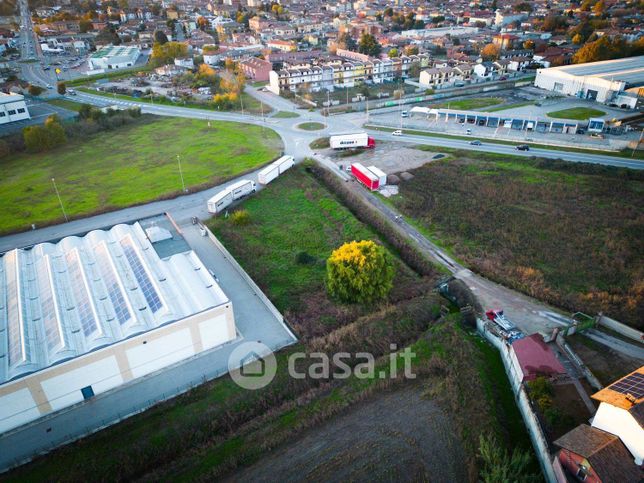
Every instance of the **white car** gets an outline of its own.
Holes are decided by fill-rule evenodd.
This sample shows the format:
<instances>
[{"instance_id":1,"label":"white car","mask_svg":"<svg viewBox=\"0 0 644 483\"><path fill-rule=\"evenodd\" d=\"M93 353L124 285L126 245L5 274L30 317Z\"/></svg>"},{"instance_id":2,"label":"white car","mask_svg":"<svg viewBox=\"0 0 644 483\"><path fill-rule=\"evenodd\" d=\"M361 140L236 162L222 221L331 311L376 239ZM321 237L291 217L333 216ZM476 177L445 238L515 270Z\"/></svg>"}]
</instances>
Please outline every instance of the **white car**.
<instances>
[{"instance_id":1,"label":"white car","mask_svg":"<svg viewBox=\"0 0 644 483\"><path fill-rule=\"evenodd\" d=\"M392 135L397 136L401 136L403 135L402 130L396 130L392 132Z\"/></svg>"}]
</instances>

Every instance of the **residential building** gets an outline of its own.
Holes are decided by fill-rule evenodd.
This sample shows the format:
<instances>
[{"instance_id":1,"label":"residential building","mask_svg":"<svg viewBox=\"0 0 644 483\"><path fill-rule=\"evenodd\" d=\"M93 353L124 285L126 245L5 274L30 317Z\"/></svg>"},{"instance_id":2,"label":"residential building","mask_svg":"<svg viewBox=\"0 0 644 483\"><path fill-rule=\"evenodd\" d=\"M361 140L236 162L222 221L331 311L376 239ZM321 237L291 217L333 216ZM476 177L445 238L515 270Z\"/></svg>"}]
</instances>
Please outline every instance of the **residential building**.
<instances>
[{"instance_id":1,"label":"residential building","mask_svg":"<svg viewBox=\"0 0 644 483\"><path fill-rule=\"evenodd\" d=\"M248 79L256 81L268 81L270 72L272 69L272 63L262 59L256 58L250 58L250 59L240 62L239 66Z\"/></svg>"}]
</instances>

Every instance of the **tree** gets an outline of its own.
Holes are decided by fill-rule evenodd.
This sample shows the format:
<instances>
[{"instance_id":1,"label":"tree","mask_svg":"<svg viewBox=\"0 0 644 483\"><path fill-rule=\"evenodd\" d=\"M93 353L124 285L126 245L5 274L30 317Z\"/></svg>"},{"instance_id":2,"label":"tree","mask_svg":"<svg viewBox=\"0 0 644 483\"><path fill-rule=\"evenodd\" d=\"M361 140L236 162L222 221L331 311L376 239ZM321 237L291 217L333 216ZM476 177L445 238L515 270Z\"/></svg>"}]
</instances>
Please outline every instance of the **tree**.
<instances>
[{"instance_id":1,"label":"tree","mask_svg":"<svg viewBox=\"0 0 644 483\"><path fill-rule=\"evenodd\" d=\"M527 50L533 50L535 46L535 45L534 41L530 40L526 40L523 44L523 48Z\"/></svg>"},{"instance_id":2,"label":"tree","mask_svg":"<svg viewBox=\"0 0 644 483\"><path fill-rule=\"evenodd\" d=\"M49 116L46 120L43 126L34 125L24 128L23 135L25 145L28 151L33 152L38 152L47 151L61 144L64 144L67 140L64 129L56 116Z\"/></svg>"},{"instance_id":3,"label":"tree","mask_svg":"<svg viewBox=\"0 0 644 483\"><path fill-rule=\"evenodd\" d=\"M546 32L551 32L563 29L567 27L567 21L566 17L561 16L552 14L546 17L542 25L542 30Z\"/></svg>"},{"instance_id":4,"label":"tree","mask_svg":"<svg viewBox=\"0 0 644 483\"><path fill-rule=\"evenodd\" d=\"M488 60L495 60L499 58L500 52L500 48L497 44L490 43L485 45L481 51L481 55L483 59Z\"/></svg>"},{"instance_id":5,"label":"tree","mask_svg":"<svg viewBox=\"0 0 644 483\"><path fill-rule=\"evenodd\" d=\"M370 303L385 299L393 285L394 270L391 260L383 247L370 240L346 242L333 252L327 261L327 288L331 296L335 297L345 302Z\"/></svg>"},{"instance_id":6,"label":"tree","mask_svg":"<svg viewBox=\"0 0 644 483\"><path fill-rule=\"evenodd\" d=\"M162 45L167 43L168 42L168 38L166 34L162 31L157 29L154 33L154 39L155 43L158 43Z\"/></svg>"},{"instance_id":7,"label":"tree","mask_svg":"<svg viewBox=\"0 0 644 483\"><path fill-rule=\"evenodd\" d=\"M515 448L511 455L499 445L498 441L493 437L480 435L479 444L479 457L482 462L479 480L485 483L510 482L538 482L541 476L531 473L529 468L531 461L530 453Z\"/></svg>"},{"instance_id":8,"label":"tree","mask_svg":"<svg viewBox=\"0 0 644 483\"><path fill-rule=\"evenodd\" d=\"M79 29L80 33L86 33L91 30L92 30L92 21L88 19L83 19L79 21Z\"/></svg>"},{"instance_id":9,"label":"tree","mask_svg":"<svg viewBox=\"0 0 644 483\"><path fill-rule=\"evenodd\" d=\"M358 46L358 52L372 56L378 56L381 52L382 48L373 35L365 33L361 37Z\"/></svg>"},{"instance_id":10,"label":"tree","mask_svg":"<svg viewBox=\"0 0 644 483\"><path fill-rule=\"evenodd\" d=\"M574 44L579 45L583 43L583 37L580 35L582 34L577 34L573 36L572 41Z\"/></svg>"},{"instance_id":11,"label":"tree","mask_svg":"<svg viewBox=\"0 0 644 483\"><path fill-rule=\"evenodd\" d=\"M393 48L389 50L388 55L389 58L395 58L400 56L399 52L397 48Z\"/></svg>"},{"instance_id":12,"label":"tree","mask_svg":"<svg viewBox=\"0 0 644 483\"><path fill-rule=\"evenodd\" d=\"M515 4L513 8L514 11L519 12L527 12L529 13L533 11L533 8L531 4L527 2L520 2L522 3Z\"/></svg>"},{"instance_id":13,"label":"tree","mask_svg":"<svg viewBox=\"0 0 644 483\"><path fill-rule=\"evenodd\" d=\"M107 25L96 37L96 42L111 43L114 45L118 45L122 42L119 37L114 28L110 25Z\"/></svg>"},{"instance_id":14,"label":"tree","mask_svg":"<svg viewBox=\"0 0 644 483\"><path fill-rule=\"evenodd\" d=\"M611 39L606 36L602 36L596 41L586 43L577 51L573 57L573 63L583 63L627 57L637 52L637 44L628 44L623 38L619 37Z\"/></svg>"},{"instance_id":15,"label":"tree","mask_svg":"<svg viewBox=\"0 0 644 483\"><path fill-rule=\"evenodd\" d=\"M200 30L204 31L209 26L209 22L208 21L205 17L201 16L199 16L197 20L197 25Z\"/></svg>"},{"instance_id":16,"label":"tree","mask_svg":"<svg viewBox=\"0 0 644 483\"><path fill-rule=\"evenodd\" d=\"M44 89L42 87L35 85L29 85L28 89L28 93L33 96L38 96L42 93Z\"/></svg>"},{"instance_id":17,"label":"tree","mask_svg":"<svg viewBox=\"0 0 644 483\"><path fill-rule=\"evenodd\" d=\"M418 55L419 51L418 46L412 45L405 47L405 55L409 55L407 56L414 55Z\"/></svg>"},{"instance_id":18,"label":"tree","mask_svg":"<svg viewBox=\"0 0 644 483\"><path fill-rule=\"evenodd\" d=\"M600 0L593 6L592 10L595 15L602 15L605 13L606 7L604 1L605 0Z\"/></svg>"},{"instance_id":19,"label":"tree","mask_svg":"<svg viewBox=\"0 0 644 483\"><path fill-rule=\"evenodd\" d=\"M408 74L410 78L419 78L420 74L421 67L420 66L420 62L413 62L410 67L408 71Z\"/></svg>"},{"instance_id":20,"label":"tree","mask_svg":"<svg viewBox=\"0 0 644 483\"><path fill-rule=\"evenodd\" d=\"M187 56L188 49L186 44L178 42L168 42L164 44L155 43L152 50L151 59L155 65L164 65L173 62L175 58L182 58Z\"/></svg>"},{"instance_id":21,"label":"tree","mask_svg":"<svg viewBox=\"0 0 644 483\"><path fill-rule=\"evenodd\" d=\"M355 51L357 49L357 45L355 41L349 34L345 32L339 36L337 44L338 48L351 51Z\"/></svg>"},{"instance_id":22,"label":"tree","mask_svg":"<svg viewBox=\"0 0 644 483\"><path fill-rule=\"evenodd\" d=\"M63 82L58 82L57 85L57 91L60 95L64 95L66 92L66 84Z\"/></svg>"}]
</instances>

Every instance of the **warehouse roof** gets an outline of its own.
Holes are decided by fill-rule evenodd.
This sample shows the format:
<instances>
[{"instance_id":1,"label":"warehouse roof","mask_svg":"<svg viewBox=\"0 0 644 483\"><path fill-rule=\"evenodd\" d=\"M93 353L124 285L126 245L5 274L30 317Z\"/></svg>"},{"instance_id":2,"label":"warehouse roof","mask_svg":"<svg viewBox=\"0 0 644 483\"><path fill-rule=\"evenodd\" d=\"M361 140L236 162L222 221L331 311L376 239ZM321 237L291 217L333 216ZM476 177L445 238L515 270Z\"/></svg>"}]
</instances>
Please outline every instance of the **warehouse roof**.
<instances>
[{"instance_id":1,"label":"warehouse roof","mask_svg":"<svg viewBox=\"0 0 644 483\"><path fill-rule=\"evenodd\" d=\"M644 56L636 56L627 58L563 66L544 69L550 71L558 71L573 76L587 76L600 78L608 80L620 81L625 82L630 85L644 83Z\"/></svg>"},{"instance_id":2,"label":"warehouse roof","mask_svg":"<svg viewBox=\"0 0 644 483\"><path fill-rule=\"evenodd\" d=\"M0 384L44 368L228 302L227 297L193 251L188 249L161 259L139 223L131 225L118 225L108 230L95 230L82 237L71 236L54 243L42 243L27 249L15 249L4 254L0 259Z\"/></svg>"}]
</instances>

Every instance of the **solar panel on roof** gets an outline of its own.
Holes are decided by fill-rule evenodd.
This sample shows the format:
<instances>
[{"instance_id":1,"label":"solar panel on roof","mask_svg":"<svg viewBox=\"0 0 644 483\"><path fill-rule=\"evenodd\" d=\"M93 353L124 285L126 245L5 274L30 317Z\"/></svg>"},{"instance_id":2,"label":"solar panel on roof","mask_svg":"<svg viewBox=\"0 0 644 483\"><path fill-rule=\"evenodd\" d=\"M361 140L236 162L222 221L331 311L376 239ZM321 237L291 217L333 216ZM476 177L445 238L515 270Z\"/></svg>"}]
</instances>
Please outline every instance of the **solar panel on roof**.
<instances>
[{"instance_id":1,"label":"solar panel on roof","mask_svg":"<svg viewBox=\"0 0 644 483\"><path fill-rule=\"evenodd\" d=\"M120 242L131 268L147 302L152 312L156 312L162 308L163 304L146 271L134 247L131 239L127 238L123 238Z\"/></svg>"},{"instance_id":2,"label":"solar panel on roof","mask_svg":"<svg viewBox=\"0 0 644 483\"><path fill-rule=\"evenodd\" d=\"M97 263L102 276L108 291L108 295L112 304L118 321L122 325L132 318L126 302L126 301L116 277L114 270L109 260L109 254L105 245L98 245L95 249Z\"/></svg>"},{"instance_id":3,"label":"solar panel on roof","mask_svg":"<svg viewBox=\"0 0 644 483\"><path fill-rule=\"evenodd\" d=\"M3 257L5 258L7 293L8 327L9 365L14 365L23 361L25 357L23 343L23 336L19 303L18 296L19 296L17 272L17 252L9 252Z\"/></svg>"},{"instance_id":4,"label":"solar panel on roof","mask_svg":"<svg viewBox=\"0 0 644 483\"><path fill-rule=\"evenodd\" d=\"M76 305L77 312L84 335L89 336L98 331L99 327L93 312L87 289L84 280L78 254L74 252L68 252L65 256L70 277L72 291Z\"/></svg>"},{"instance_id":5,"label":"solar panel on roof","mask_svg":"<svg viewBox=\"0 0 644 483\"><path fill-rule=\"evenodd\" d=\"M638 399L644 397L644 374L638 373L633 373L621 380L609 386L610 389L621 394L630 395Z\"/></svg>"},{"instance_id":6,"label":"solar panel on roof","mask_svg":"<svg viewBox=\"0 0 644 483\"><path fill-rule=\"evenodd\" d=\"M46 266L36 271L36 276L38 284L40 296L40 302L41 316L45 331L45 336L48 349L52 350L62 344L61 330L55 308L51 286L48 274L48 267Z\"/></svg>"}]
</instances>

